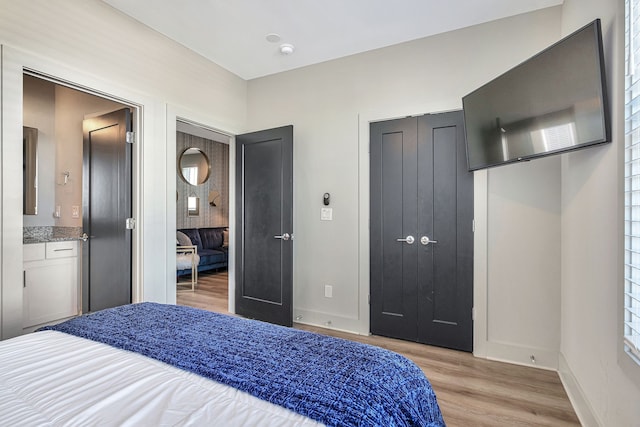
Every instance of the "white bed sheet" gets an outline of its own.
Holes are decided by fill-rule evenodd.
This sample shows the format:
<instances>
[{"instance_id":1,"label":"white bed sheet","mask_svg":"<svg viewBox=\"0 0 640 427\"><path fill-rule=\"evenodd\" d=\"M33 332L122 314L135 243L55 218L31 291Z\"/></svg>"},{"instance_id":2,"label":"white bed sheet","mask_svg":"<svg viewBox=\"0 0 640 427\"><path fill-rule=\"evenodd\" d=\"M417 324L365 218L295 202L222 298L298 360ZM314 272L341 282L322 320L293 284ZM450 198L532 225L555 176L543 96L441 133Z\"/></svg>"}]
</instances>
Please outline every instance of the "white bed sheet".
<instances>
[{"instance_id":1,"label":"white bed sheet","mask_svg":"<svg viewBox=\"0 0 640 427\"><path fill-rule=\"evenodd\" d=\"M0 426L176 426L318 426L316 422L279 406L268 403L236 389L176 368L155 360L100 343L54 331L42 331L0 342Z\"/></svg>"}]
</instances>

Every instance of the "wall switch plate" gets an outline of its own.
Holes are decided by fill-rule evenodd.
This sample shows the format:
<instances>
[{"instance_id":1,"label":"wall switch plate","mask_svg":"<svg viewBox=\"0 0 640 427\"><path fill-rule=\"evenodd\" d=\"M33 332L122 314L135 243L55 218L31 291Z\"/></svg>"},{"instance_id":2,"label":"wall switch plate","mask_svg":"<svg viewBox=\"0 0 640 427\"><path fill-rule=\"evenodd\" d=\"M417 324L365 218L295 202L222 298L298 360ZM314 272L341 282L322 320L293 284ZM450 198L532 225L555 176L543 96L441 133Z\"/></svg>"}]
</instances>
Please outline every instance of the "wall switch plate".
<instances>
[{"instance_id":1,"label":"wall switch plate","mask_svg":"<svg viewBox=\"0 0 640 427\"><path fill-rule=\"evenodd\" d=\"M60 218L61 214L61 208L58 204L55 208L54 215L55 218Z\"/></svg>"},{"instance_id":2,"label":"wall switch plate","mask_svg":"<svg viewBox=\"0 0 640 427\"><path fill-rule=\"evenodd\" d=\"M332 286L330 285L325 285L325 297L328 298L332 298Z\"/></svg>"},{"instance_id":3,"label":"wall switch plate","mask_svg":"<svg viewBox=\"0 0 640 427\"><path fill-rule=\"evenodd\" d=\"M321 217L320 219L324 221L331 221L332 219L332 208L321 208Z\"/></svg>"},{"instance_id":4,"label":"wall switch plate","mask_svg":"<svg viewBox=\"0 0 640 427\"><path fill-rule=\"evenodd\" d=\"M72 218L79 218L79 206L72 206Z\"/></svg>"}]
</instances>

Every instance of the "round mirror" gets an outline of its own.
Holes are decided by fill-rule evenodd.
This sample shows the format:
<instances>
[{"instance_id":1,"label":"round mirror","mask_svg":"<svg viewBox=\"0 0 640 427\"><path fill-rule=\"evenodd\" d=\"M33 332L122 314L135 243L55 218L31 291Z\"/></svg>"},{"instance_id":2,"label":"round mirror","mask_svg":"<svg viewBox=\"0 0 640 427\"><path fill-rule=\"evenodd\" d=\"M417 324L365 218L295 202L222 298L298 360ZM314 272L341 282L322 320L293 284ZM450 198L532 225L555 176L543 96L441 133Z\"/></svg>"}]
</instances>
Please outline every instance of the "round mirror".
<instances>
[{"instance_id":1,"label":"round mirror","mask_svg":"<svg viewBox=\"0 0 640 427\"><path fill-rule=\"evenodd\" d=\"M180 156L178 163L179 172L182 178L188 183L195 186L202 184L209 178L211 165L208 158L204 152L198 148L192 148L194 147L185 149Z\"/></svg>"}]
</instances>

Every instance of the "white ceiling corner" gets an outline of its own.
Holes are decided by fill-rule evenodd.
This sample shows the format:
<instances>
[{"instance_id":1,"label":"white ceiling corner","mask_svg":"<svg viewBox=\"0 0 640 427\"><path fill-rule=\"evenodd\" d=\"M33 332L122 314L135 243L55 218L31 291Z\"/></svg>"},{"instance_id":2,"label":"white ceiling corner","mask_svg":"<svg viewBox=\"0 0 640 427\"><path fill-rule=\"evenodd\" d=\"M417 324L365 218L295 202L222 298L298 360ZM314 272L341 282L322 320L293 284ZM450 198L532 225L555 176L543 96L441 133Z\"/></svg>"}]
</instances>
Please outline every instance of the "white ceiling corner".
<instances>
[{"instance_id":1,"label":"white ceiling corner","mask_svg":"<svg viewBox=\"0 0 640 427\"><path fill-rule=\"evenodd\" d=\"M325 0L184 0L179 2L166 0L101 0L113 7L214 62L242 78L247 80L429 36L561 4L563 0ZM295 45L295 52L287 56L279 54L279 46L282 42ZM281 36L280 42L272 44L264 38L271 32Z\"/></svg>"}]
</instances>

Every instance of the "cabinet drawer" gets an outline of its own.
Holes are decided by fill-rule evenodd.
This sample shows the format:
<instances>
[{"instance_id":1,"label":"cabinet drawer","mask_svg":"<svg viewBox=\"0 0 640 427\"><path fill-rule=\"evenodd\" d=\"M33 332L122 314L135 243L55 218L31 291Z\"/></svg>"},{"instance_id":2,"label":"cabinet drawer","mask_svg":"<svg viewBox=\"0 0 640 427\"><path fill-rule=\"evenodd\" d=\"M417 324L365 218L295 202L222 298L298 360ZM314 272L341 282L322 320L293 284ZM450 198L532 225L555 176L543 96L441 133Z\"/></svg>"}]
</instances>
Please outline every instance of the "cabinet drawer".
<instances>
[{"instance_id":1,"label":"cabinet drawer","mask_svg":"<svg viewBox=\"0 0 640 427\"><path fill-rule=\"evenodd\" d=\"M73 257L77 256L77 241L62 241L58 242L46 242L46 258L49 259L56 258Z\"/></svg>"},{"instance_id":2,"label":"cabinet drawer","mask_svg":"<svg viewBox=\"0 0 640 427\"><path fill-rule=\"evenodd\" d=\"M41 260L45 259L45 243L34 243L30 244L23 244L23 262Z\"/></svg>"}]
</instances>

